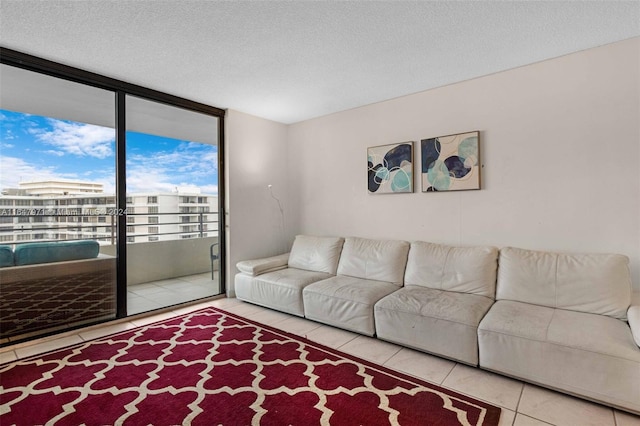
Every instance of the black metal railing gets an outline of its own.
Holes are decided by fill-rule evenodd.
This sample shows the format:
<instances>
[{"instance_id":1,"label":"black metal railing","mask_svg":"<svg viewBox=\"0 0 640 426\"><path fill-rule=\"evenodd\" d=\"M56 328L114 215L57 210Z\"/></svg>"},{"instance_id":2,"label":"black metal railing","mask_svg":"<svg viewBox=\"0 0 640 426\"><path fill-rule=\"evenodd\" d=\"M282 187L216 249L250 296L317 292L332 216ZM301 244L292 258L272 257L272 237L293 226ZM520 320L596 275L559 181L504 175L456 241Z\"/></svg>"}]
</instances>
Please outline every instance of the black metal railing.
<instances>
[{"instance_id":1,"label":"black metal railing","mask_svg":"<svg viewBox=\"0 0 640 426\"><path fill-rule=\"evenodd\" d=\"M51 214L43 209L41 214L35 209L28 209L30 214L0 214L0 244L13 245L34 242L72 241L83 240L96 240L115 244L117 233L117 218L118 214L125 214L128 218L135 218L131 222L127 220L127 229L133 227L133 232L127 232L127 237L157 237L169 235L181 236L191 235L187 238L199 238L218 235L218 212L185 212L139 213L114 212L114 214L100 215L83 213L73 214ZM174 215L179 220L160 220L160 217L167 218ZM136 232L136 228L146 227L146 232ZM158 227L157 232L149 232L149 227ZM147 218L142 222L138 222L136 218ZM149 222L149 217L159 218Z\"/></svg>"}]
</instances>

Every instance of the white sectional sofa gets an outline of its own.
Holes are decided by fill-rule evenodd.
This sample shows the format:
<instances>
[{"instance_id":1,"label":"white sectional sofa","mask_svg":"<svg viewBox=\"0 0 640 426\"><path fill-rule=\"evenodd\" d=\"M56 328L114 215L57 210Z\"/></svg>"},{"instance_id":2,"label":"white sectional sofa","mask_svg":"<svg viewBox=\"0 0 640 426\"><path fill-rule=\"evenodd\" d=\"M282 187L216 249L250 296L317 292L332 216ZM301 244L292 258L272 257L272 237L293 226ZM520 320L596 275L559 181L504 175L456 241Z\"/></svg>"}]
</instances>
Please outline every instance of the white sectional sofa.
<instances>
[{"instance_id":1,"label":"white sectional sofa","mask_svg":"<svg viewBox=\"0 0 640 426\"><path fill-rule=\"evenodd\" d=\"M304 316L302 292L305 287L315 282L335 276L344 240L343 238L302 236L297 236L292 247L291 252L283 255L262 259L239 262L237 266L241 273L236 275L235 284L236 298L299 316Z\"/></svg>"},{"instance_id":2,"label":"white sectional sofa","mask_svg":"<svg viewBox=\"0 0 640 426\"><path fill-rule=\"evenodd\" d=\"M640 414L640 306L631 306L631 283L627 257L620 255L594 254L561 254L509 248L479 247L454 247L424 242L384 241L355 238L297 236L290 253L269 258L239 262L235 283L236 295L239 299L424 351Z\"/></svg>"},{"instance_id":3,"label":"white sectional sofa","mask_svg":"<svg viewBox=\"0 0 640 426\"><path fill-rule=\"evenodd\" d=\"M379 300L401 288L410 243L402 241L380 241L357 238L346 238L344 244L337 271L338 275L309 285L303 290L303 300L305 316L310 319L371 336L375 335L374 314L374 306Z\"/></svg>"},{"instance_id":4,"label":"white sectional sofa","mask_svg":"<svg viewBox=\"0 0 640 426\"><path fill-rule=\"evenodd\" d=\"M474 247L460 248L414 241L411 245L405 276L404 287L382 299L375 305L375 317L377 336L382 339L473 365L478 365L478 346L477 329L480 322L494 302L498 249L491 247Z\"/></svg>"},{"instance_id":5,"label":"white sectional sofa","mask_svg":"<svg viewBox=\"0 0 640 426\"><path fill-rule=\"evenodd\" d=\"M626 320L631 300L631 285L627 257L613 254L593 254L571 255L506 248L501 250L497 289L497 300L479 325L480 367L549 387L640 413L640 324L635 317L633 334Z\"/></svg>"}]
</instances>

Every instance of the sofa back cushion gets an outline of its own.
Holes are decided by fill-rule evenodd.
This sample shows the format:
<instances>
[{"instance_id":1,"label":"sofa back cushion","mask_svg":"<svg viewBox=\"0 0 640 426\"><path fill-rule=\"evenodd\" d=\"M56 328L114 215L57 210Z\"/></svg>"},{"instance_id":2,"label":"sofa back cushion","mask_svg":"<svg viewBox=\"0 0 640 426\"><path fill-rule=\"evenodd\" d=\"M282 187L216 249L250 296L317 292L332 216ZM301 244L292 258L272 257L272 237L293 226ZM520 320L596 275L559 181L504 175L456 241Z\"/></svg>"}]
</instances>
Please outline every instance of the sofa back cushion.
<instances>
[{"instance_id":1,"label":"sofa back cushion","mask_svg":"<svg viewBox=\"0 0 640 426\"><path fill-rule=\"evenodd\" d=\"M626 256L617 254L566 254L535 251L513 248L503 248L500 252L497 288L497 299L504 299L569 310L605 315L620 319L626 319L626 313L631 301L631 281L629 267L629 260Z\"/></svg>"},{"instance_id":2,"label":"sofa back cushion","mask_svg":"<svg viewBox=\"0 0 640 426\"><path fill-rule=\"evenodd\" d=\"M491 298L495 298L498 253L498 249L494 247L456 247L425 242L412 242L410 248L405 276L405 285L413 285L442 290L475 294Z\"/></svg>"},{"instance_id":3,"label":"sofa back cushion","mask_svg":"<svg viewBox=\"0 0 640 426\"><path fill-rule=\"evenodd\" d=\"M317 272L323 272L335 275L343 244L345 239L338 237L320 237L314 236L298 235L295 239L289 257L288 266L294 268Z\"/></svg>"},{"instance_id":4,"label":"sofa back cushion","mask_svg":"<svg viewBox=\"0 0 640 426\"><path fill-rule=\"evenodd\" d=\"M0 245L0 267L14 266L14 255L13 251L10 246L6 245Z\"/></svg>"},{"instance_id":5,"label":"sofa back cushion","mask_svg":"<svg viewBox=\"0 0 640 426\"><path fill-rule=\"evenodd\" d=\"M97 241L91 240L85 240L81 241L59 242L29 243L17 246L14 252L14 260L16 266L74 260L87 259L98 257L99 251L99 245Z\"/></svg>"},{"instance_id":6,"label":"sofa back cushion","mask_svg":"<svg viewBox=\"0 0 640 426\"><path fill-rule=\"evenodd\" d=\"M339 274L359 278L393 283L398 286L402 286L409 248L409 243L405 241L377 240L349 237L345 241L337 272Z\"/></svg>"}]
</instances>

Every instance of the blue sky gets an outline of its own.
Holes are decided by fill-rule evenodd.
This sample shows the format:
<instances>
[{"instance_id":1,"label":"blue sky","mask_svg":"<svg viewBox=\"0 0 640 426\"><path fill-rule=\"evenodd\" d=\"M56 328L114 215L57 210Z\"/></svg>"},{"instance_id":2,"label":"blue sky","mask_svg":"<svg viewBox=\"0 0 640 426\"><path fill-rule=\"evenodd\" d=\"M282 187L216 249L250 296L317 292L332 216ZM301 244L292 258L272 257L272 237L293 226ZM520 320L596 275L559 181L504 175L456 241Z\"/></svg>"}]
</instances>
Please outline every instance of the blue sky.
<instances>
[{"instance_id":1,"label":"blue sky","mask_svg":"<svg viewBox=\"0 0 640 426\"><path fill-rule=\"evenodd\" d=\"M115 129L70 121L14 112L0 109L0 188L18 187L18 182L56 178L97 182L104 184L105 192L115 193ZM176 188L199 187L203 193L218 195L217 162L217 146L203 144L128 131L127 136L127 193L170 192Z\"/></svg>"}]
</instances>

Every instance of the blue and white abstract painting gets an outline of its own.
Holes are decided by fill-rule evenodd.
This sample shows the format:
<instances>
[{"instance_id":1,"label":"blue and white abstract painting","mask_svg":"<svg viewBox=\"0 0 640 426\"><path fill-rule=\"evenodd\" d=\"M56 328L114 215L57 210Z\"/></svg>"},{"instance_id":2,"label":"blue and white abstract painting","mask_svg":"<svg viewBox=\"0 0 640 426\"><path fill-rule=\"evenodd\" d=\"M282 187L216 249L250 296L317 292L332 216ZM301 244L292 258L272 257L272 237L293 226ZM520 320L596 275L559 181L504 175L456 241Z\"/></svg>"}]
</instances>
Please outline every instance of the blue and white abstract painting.
<instances>
[{"instance_id":1,"label":"blue and white abstract painting","mask_svg":"<svg viewBox=\"0 0 640 426\"><path fill-rule=\"evenodd\" d=\"M445 136L421 140L421 164L422 192L435 192L480 189L480 172L479 131Z\"/></svg>"},{"instance_id":2,"label":"blue and white abstract painting","mask_svg":"<svg viewBox=\"0 0 640 426\"><path fill-rule=\"evenodd\" d=\"M393 193L413 193L413 142L404 142L402 143L371 147L367 149L368 164L368 190L370 194Z\"/></svg>"}]
</instances>

